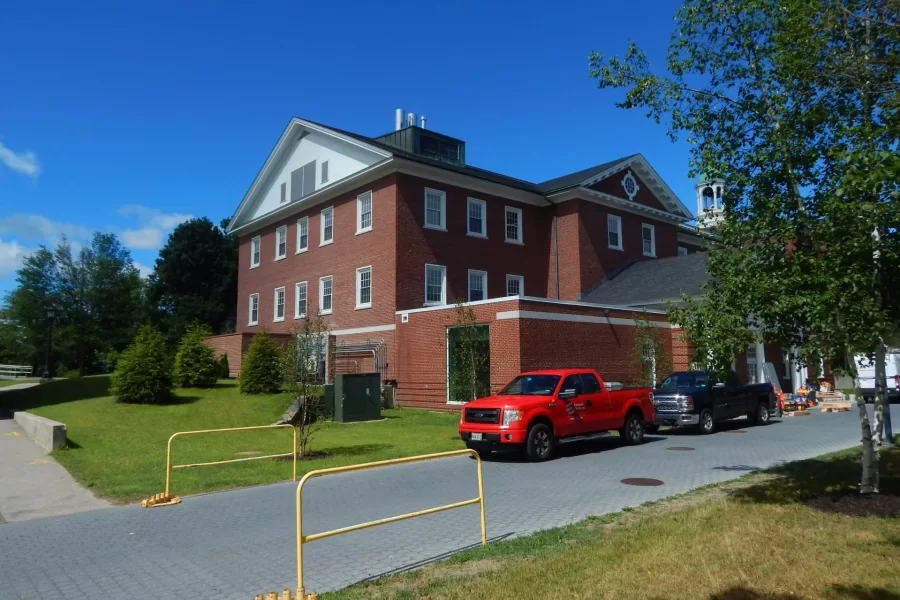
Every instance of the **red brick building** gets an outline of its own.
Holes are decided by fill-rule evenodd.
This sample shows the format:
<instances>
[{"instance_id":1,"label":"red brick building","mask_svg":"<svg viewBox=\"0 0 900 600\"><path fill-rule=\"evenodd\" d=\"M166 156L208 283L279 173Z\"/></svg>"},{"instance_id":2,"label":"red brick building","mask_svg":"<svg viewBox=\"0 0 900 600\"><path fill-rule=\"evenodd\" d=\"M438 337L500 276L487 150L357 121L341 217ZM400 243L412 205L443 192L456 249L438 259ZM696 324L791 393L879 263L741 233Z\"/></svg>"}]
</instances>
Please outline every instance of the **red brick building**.
<instances>
[{"instance_id":1,"label":"red brick building","mask_svg":"<svg viewBox=\"0 0 900 600\"><path fill-rule=\"evenodd\" d=\"M523 368L573 365L594 366L608 378L624 380L639 367L621 362L628 353L637 308L580 301L588 292L635 264L697 252L708 238L687 223L695 217L639 153L544 182L528 182L466 165L464 142L411 124L404 127L399 114L396 130L380 137L366 137L299 119L292 119L231 219L229 230L240 239L238 322L235 337L219 336L210 342L228 355L234 374L248 335L263 329L284 335L313 310L330 323L336 371L379 371L385 381L396 381L400 402L413 406L447 407L447 334L457 301L471 302L480 322L489 327L492 389ZM557 353L552 337L581 341L578 352ZM669 337L671 330L660 310L648 314Z\"/></svg>"}]
</instances>

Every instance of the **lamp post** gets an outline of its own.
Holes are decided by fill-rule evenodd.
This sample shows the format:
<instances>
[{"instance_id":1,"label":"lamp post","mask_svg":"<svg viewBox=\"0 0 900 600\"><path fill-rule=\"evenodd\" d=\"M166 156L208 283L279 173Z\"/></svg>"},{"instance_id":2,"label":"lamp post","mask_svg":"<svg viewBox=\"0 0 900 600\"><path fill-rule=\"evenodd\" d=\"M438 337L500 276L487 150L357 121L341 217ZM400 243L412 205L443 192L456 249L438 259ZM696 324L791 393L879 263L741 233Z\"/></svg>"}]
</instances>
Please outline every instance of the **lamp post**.
<instances>
[{"instance_id":1,"label":"lamp post","mask_svg":"<svg viewBox=\"0 0 900 600\"><path fill-rule=\"evenodd\" d=\"M46 352L44 372L42 379L49 380L52 378L50 367L53 327L53 320L55 315L55 311L53 308L49 308L46 313L48 320L48 338Z\"/></svg>"}]
</instances>

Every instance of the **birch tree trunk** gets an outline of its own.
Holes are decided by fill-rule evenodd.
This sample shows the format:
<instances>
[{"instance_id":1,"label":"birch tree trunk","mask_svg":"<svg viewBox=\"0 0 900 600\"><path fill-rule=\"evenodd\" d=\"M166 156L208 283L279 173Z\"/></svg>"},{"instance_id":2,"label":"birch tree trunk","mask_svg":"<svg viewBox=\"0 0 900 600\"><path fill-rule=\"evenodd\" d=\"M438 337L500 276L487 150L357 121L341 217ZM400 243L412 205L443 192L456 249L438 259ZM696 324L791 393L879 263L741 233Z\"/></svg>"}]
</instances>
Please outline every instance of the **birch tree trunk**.
<instances>
[{"instance_id":1,"label":"birch tree trunk","mask_svg":"<svg viewBox=\"0 0 900 600\"><path fill-rule=\"evenodd\" d=\"M874 424L873 439L875 444L879 446L882 444L884 435L884 406L886 394L885 389L886 384L885 361L885 348L880 339L876 347L874 371L874 385L875 389L874 408Z\"/></svg>"},{"instance_id":2,"label":"birch tree trunk","mask_svg":"<svg viewBox=\"0 0 900 600\"><path fill-rule=\"evenodd\" d=\"M857 367L852 355L848 352L846 358L852 375L862 434L862 475L859 490L860 494L867 494L878 493L879 479L879 459L878 446L875 442L868 415L866 404L862 394Z\"/></svg>"}]
</instances>

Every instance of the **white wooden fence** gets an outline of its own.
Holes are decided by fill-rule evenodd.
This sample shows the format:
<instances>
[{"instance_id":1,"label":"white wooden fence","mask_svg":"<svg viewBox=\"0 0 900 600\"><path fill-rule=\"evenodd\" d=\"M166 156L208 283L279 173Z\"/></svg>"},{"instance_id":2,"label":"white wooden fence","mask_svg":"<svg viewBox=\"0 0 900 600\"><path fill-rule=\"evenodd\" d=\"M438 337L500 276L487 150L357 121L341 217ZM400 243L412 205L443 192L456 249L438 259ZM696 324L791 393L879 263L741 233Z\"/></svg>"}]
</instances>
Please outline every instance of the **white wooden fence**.
<instances>
[{"instance_id":1,"label":"white wooden fence","mask_svg":"<svg viewBox=\"0 0 900 600\"><path fill-rule=\"evenodd\" d=\"M8 365L0 365L0 379L13 379L30 377L32 373L32 366Z\"/></svg>"}]
</instances>

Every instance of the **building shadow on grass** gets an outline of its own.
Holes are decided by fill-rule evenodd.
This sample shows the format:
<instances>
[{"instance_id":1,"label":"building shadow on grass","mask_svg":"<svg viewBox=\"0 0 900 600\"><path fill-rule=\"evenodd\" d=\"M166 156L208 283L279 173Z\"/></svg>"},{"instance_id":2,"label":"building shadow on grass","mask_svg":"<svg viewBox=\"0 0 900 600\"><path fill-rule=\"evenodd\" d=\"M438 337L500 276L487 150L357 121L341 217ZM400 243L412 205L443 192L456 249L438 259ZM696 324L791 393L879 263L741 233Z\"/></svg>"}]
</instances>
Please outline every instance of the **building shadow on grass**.
<instances>
[{"instance_id":1,"label":"building shadow on grass","mask_svg":"<svg viewBox=\"0 0 900 600\"><path fill-rule=\"evenodd\" d=\"M780 594L760 592L744 587L733 587L723 591L710 595L708 600L803 600L803 597L796 594Z\"/></svg>"}]
</instances>

